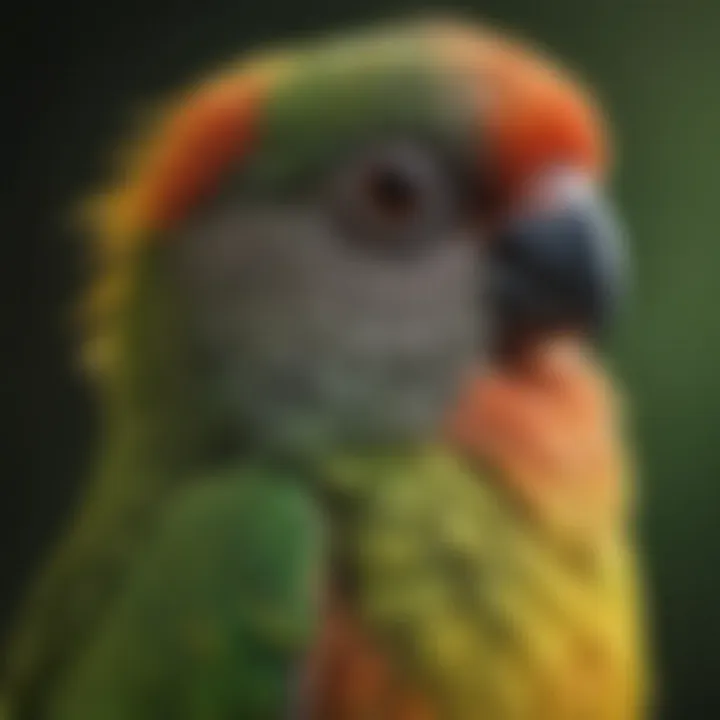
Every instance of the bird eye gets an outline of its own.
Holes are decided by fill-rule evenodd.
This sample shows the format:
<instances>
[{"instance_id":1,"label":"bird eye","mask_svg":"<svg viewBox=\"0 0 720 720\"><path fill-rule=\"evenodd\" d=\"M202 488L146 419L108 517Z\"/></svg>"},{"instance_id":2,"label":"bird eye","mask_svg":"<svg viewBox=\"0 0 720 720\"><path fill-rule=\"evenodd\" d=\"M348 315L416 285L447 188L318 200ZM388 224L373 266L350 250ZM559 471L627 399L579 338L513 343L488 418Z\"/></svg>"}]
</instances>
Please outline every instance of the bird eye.
<instances>
[{"instance_id":1,"label":"bird eye","mask_svg":"<svg viewBox=\"0 0 720 720\"><path fill-rule=\"evenodd\" d=\"M336 209L341 220L343 235L367 247L405 249L417 247L439 236L446 225L452 222L456 207L455 188L451 177L439 156L418 146L409 144L399 144L369 152L351 161L333 187L337 199Z\"/></svg>"},{"instance_id":2,"label":"bird eye","mask_svg":"<svg viewBox=\"0 0 720 720\"><path fill-rule=\"evenodd\" d=\"M423 199L421 189L416 182L399 168L390 166L371 167L365 180L368 206L369 211L374 213L379 219L394 223L406 221L419 211Z\"/></svg>"}]
</instances>

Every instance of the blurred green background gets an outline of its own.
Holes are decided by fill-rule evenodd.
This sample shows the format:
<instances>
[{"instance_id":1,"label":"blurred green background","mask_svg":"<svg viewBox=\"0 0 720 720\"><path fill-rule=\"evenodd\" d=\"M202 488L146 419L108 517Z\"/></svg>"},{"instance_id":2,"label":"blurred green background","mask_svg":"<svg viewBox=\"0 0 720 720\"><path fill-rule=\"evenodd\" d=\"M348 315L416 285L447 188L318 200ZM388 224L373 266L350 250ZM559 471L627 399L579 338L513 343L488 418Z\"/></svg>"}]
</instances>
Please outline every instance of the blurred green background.
<instances>
[{"instance_id":1,"label":"blurred green background","mask_svg":"<svg viewBox=\"0 0 720 720\"><path fill-rule=\"evenodd\" d=\"M432 4L429 8L459 11L515 27L546 45L589 77L611 115L620 150L615 189L633 236L636 274L632 299L612 346L613 362L629 391L643 471L641 532L648 560L658 660L662 677L662 719L701 720L720 717L720 670L715 656L720 644L720 361L720 234L716 231L720 204L720 2L714 0L480 0L462 5ZM423 4L393 0L266 0L244 3L239 0L63 1L14 4L4 15L8 107L3 135L6 170L2 195L4 292L3 313L3 414L8 450L0 497L1 619L7 628L19 590L71 506L93 441L93 405L74 369L67 313L83 272L81 251L60 221L73 200L108 170L101 153L128 128L129 109L176 85L191 74L252 45L309 31L418 11Z\"/></svg>"}]
</instances>

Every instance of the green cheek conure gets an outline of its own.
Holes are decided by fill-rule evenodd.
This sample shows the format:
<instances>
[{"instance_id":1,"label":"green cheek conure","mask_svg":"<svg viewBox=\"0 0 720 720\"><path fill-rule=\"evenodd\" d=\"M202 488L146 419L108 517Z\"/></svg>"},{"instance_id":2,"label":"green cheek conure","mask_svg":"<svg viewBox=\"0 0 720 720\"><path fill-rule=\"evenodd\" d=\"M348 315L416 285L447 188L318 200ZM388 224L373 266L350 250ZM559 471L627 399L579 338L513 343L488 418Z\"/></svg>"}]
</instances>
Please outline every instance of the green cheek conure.
<instances>
[{"instance_id":1,"label":"green cheek conure","mask_svg":"<svg viewBox=\"0 0 720 720\"><path fill-rule=\"evenodd\" d=\"M87 359L98 380L101 432L96 467L72 522L28 595L3 669L2 720L581 720L633 720L644 715L647 691L640 593L632 538L628 473L609 381L591 348L619 299L623 261L618 229L602 188L607 161L603 125L591 100L573 79L541 54L484 27L418 22L308 43L231 67L180 95L129 159L117 186L94 202L91 228L99 275L86 303Z\"/></svg>"}]
</instances>

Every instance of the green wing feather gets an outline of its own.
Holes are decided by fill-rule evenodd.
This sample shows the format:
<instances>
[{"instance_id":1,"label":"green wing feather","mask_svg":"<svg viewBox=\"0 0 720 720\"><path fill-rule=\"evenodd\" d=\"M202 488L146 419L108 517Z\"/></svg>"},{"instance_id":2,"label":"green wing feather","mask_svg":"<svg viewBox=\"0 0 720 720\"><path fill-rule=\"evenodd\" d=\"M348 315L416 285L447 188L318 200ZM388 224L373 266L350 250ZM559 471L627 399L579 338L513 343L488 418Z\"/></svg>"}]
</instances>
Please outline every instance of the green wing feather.
<instances>
[{"instance_id":1,"label":"green wing feather","mask_svg":"<svg viewBox=\"0 0 720 720\"><path fill-rule=\"evenodd\" d=\"M278 717L290 702L306 648L313 633L316 620L322 528L312 502L297 483L259 474L248 477L217 478L185 487L165 508L156 534L78 658L73 656L42 699L40 717L50 720L138 720L161 717L214 719Z\"/></svg>"}]
</instances>

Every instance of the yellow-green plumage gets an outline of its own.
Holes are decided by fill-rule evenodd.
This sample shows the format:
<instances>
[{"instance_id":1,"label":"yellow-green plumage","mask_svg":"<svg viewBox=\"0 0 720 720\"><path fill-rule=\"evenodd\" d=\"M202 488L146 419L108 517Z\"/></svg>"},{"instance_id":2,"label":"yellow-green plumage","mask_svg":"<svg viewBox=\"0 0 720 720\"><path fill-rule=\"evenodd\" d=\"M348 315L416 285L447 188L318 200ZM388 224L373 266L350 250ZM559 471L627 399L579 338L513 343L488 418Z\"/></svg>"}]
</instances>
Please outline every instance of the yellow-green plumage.
<instances>
[{"instance_id":1,"label":"yellow-green plumage","mask_svg":"<svg viewBox=\"0 0 720 720\"><path fill-rule=\"evenodd\" d=\"M385 651L437 705L439 718L470 720L595 718L616 720L637 717L645 700L634 552L628 539L617 534L584 549L563 546L526 518L490 477L482 477L443 449L431 449L417 456L343 461L332 469L330 482L336 493L353 498L351 514L340 525L341 542L350 546L358 578L357 611Z\"/></svg>"}]
</instances>

